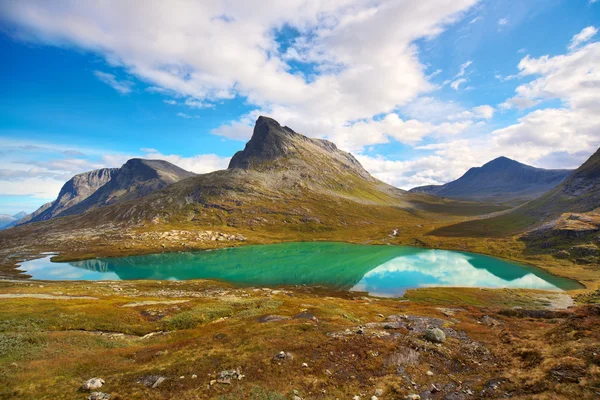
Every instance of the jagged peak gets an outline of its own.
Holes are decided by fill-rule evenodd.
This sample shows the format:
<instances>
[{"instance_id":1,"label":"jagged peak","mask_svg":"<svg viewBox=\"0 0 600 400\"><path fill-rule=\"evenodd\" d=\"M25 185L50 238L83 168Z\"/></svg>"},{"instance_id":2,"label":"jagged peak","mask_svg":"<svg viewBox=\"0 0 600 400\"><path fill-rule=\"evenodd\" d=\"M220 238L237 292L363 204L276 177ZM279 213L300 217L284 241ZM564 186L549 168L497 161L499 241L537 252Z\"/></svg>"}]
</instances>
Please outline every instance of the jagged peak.
<instances>
[{"instance_id":1,"label":"jagged peak","mask_svg":"<svg viewBox=\"0 0 600 400\"><path fill-rule=\"evenodd\" d=\"M307 139L302 135L295 132L286 126L281 126L276 120L263 116L259 116L255 124L252 137L247 143L243 151L238 151L232 158L228 168L239 168L248 169L254 162L267 161L273 160L288 153L294 140Z\"/></svg>"}]
</instances>

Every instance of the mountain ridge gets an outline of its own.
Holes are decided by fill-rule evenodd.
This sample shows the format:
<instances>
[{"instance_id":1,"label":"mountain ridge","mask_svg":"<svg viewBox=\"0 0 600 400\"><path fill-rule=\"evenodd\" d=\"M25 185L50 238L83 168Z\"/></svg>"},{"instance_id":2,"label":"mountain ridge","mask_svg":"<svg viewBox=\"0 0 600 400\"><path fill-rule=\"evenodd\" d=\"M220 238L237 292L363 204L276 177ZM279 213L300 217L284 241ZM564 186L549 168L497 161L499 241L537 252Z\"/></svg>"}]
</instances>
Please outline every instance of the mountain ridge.
<instances>
[{"instance_id":1,"label":"mountain ridge","mask_svg":"<svg viewBox=\"0 0 600 400\"><path fill-rule=\"evenodd\" d=\"M572 171L568 170L551 170L533 167L502 156L492 160L480 167L472 167L458 179L442 185L431 185L413 188L408 192L425 194L458 199L476 201L523 203L538 197L560 184Z\"/></svg>"}]
</instances>

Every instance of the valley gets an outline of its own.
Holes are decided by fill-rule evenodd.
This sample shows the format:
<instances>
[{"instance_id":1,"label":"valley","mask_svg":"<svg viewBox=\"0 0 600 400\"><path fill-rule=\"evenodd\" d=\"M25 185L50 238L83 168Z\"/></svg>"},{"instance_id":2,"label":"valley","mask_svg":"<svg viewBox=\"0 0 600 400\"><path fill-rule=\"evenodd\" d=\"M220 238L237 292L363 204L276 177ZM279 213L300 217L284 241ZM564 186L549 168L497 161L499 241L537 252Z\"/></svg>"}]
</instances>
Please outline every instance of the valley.
<instances>
[{"instance_id":1,"label":"valley","mask_svg":"<svg viewBox=\"0 0 600 400\"><path fill-rule=\"evenodd\" d=\"M552 190L516 208L506 203L444 198L397 189L371 176L352 155L339 150L333 143L303 136L267 117L259 117L247 147L234 156L227 170L173 178L164 184L151 161L128 161L125 166L152 166L143 173L129 173L126 181L115 174L98 188L78 197L65 187L58 199L75 199L75 205L57 201L37 215L49 215L0 232L1 300L0 393L4 398L36 398L42 394L65 398L95 396L79 389L86 380L97 377L105 382L96 389L109 398L164 398L165 394L182 398L249 399L410 398L452 399L475 398L596 398L599 384L597 332L600 279L596 238L594 157ZM407 278L382 278L369 294L365 273L393 259L392 271L404 264L401 251L435 259L421 271L441 266L470 266L447 287L405 284ZM496 276L507 276L498 290L489 278L468 289L466 282L482 273L474 255L441 261L444 249L498 256ZM535 274L512 271L510 262L533 266L549 281L573 280L562 292L510 287L523 275L535 280ZM19 264L44 257L56 262L70 262L84 270L128 281L83 281L76 271L61 270L75 280L68 283L55 274L67 265L36 261L43 269L26 273ZM350 251L344 260L309 258L333 245L339 255L345 243L361 245L355 248L373 249L363 255ZM193 253L241 246L240 258L225 262L220 252ZM281 271L277 260L296 265L297 281ZM583 203L570 192L574 181L585 194ZM271 254L259 245L283 246L281 252ZM42 214L60 205L68 205L59 215ZM264 274L278 270L275 281ZM332 277L332 284L312 269ZM162 163L160 171L174 169ZM335 277L337 269L349 275Z\"/></svg>"}]
</instances>

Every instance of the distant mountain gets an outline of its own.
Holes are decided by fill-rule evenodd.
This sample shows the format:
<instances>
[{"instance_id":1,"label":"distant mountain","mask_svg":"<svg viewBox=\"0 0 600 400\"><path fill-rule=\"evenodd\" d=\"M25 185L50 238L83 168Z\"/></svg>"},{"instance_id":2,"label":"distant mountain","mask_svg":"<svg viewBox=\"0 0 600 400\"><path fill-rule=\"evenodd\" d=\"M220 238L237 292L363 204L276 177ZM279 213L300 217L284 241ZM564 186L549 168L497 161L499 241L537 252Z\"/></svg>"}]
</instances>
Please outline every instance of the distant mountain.
<instances>
[{"instance_id":1,"label":"distant mountain","mask_svg":"<svg viewBox=\"0 0 600 400\"><path fill-rule=\"evenodd\" d=\"M0 229L5 229L15 225L17 222L29 214L23 211L13 215L4 214L0 214Z\"/></svg>"},{"instance_id":2,"label":"distant mountain","mask_svg":"<svg viewBox=\"0 0 600 400\"><path fill-rule=\"evenodd\" d=\"M111 180L86 199L59 214L70 218L62 218L32 227L31 231L54 233L81 228L118 227L151 227L156 230L164 226L196 230L200 227L226 227L230 229L271 232L279 237L290 231L296 239L305 233L357 229L378 229L398 221L420 221L431 213L447 213L447 206L457 215L479 215L505 208L443 199L404 191L389 185L371 176L352 155L339 149L331 142L304 136L270 118L261 116L256 122L251 138L244 148L233 156L228 169L182 179L181 170L174 170L165 163L131 160L112 176Z\"/></svg>"},{"instance_id":3,"label":"distant mountain","mask_svg":"<svg viewBox=\"0 0 600 400\"><path fill-rule=\"evenodd\" d=\"M456 180L442 185L432 185L413 188L410 192L427 194L436 196L475 201L518 203L523 203L536 198L560 184L572 171L568 170L547 170L526 165L505 157L499 157L482 166L469 169L463 176Z\"/></svg>"},{"instance_id":4,"label":"distant mountain","mask_svg":"<svg viewBox=\"0 0 600 400\"><path fill-rule=\"evenodd\" d=\"M556 187L535 199L500 215L490 218L465 222L440 229L431 233L435 235L466 236L505 236L520 233L545 226L552 227L563 217L568 217L568 213L588 213L600 208L600 148L586 162L573 172Z\"/></svg>"},{"instance_id":5,"label":"distant mountain","mask_svg":"<svg viewBox=\"0 0 600 400\"><path fill-rule=\"evenodd\" d=\"M27 213L23 211L22 211L18 213L12 216L17 220L19 220L27 216L29 214Z\"/></svg>"},{"instance_id":6,"label":"distant mountain","mask_svg":"<svg viewBox=\"0 0 600 400\"><path fill-rule=\"evenodd\" d=\"M78 214L97 208L142 197L180 180L194 176L194 173L184 170L166 161L158 160L131 159L120 168L100 169L76 175L63 186L56 200L43 206L35 212L18 223L18 225L46 220L57 217Z\"/></svg>"}]
</instances>

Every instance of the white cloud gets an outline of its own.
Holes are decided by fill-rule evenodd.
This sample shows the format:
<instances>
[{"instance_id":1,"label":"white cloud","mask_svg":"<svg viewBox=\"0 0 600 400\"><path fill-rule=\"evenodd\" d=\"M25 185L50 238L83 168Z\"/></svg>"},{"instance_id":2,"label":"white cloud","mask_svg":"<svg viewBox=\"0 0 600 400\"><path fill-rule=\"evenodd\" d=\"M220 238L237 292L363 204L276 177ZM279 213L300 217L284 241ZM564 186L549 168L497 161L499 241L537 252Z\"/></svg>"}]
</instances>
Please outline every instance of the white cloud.
<instances>
[{"instance_id":1,"label":"white cloud","mask_svg":"<svg viewBox=\"0 0 600 400\"><path fill-rule=\"evenodd\" d=\"M467 79L465 78L460 78L455 80L449 85L455 90L459 90L460 85L461 85L467 82Z\"/></svg>"},{"instance_id":2,"label":"white cloud","mask_svg":"<svg viewBox=\"0 0 600 400\"><path fill-rule=\"evenodd\" d=\"M574 36L569 47L570 50L576 49L580 45L589 41L598 33L598 29L593 26L590 26L585 28L579 33Z\"/></svg>"},{"instance_id":3,"label":"white cloud","mask_svg":"<svg viewBox=\"0 0 600 400\"><path fill-rule=\"evenodd\" d=\"M50 143L42 143L5 139L0 138L0 146L5 152L0 159L0 196L31 196L32 200L28 207L31 208L35 198L39 201L38 207L50 199L54 199L65 182L78 173L101 168L114 167L120 167L128 160L136 157L166 160L187 170L198 173L205 173L226 168L231 157L223 157L213 154L203 154L187 157L176 155L166 155L155 149L141 149L137 152L131 154L111 152L105 149L83 148Z\"/></svg>"},{"instance_id":4,"label":"white cloud","mask_svg":"<svg viewBox=\"0 0 600 400\"><path fill-rule=\"evenodd\" d=\"M101 81L110 86L117 91L122 94L127 94L131 92L134 85L134 83L130 81L117 80L115 75L107 73L100 71L94 71L94 75Z\"/></svg>"},{"instance_id":5,"label":"white cloud","mask_svg":"<svg viewBox=\"0 0 600 400\"><path fill-rule=\"evenodd\" d=\"M163 100L164 103L171 105L176 105L178 104L177 101L170 99L166 99L168 100Z\"/></svg>"},{"instance_id":6,"label":"white cloud","mask_svg":"<svg viewBox=\"0 0 600 400\"><path fill-rule=\"evenodd\" d=\"M188 157L183 157L179 155L166 155L154 149L145 149L146 151L143 156L144 158L165 160L186 170L200 174L226 169L230 161L231 157L223 157L213 154L205 154Z\"/></svg>"},{"instance_id":7,"label":"white cloud","mask_svg":"<svg viewBox=\"0 0 600 400\"><path fill-rule=\"evenodd\" d=\"M333 137L343 132L356 136L345 141L358 145L374 141L355 130L344 128L354 122L392 113L418 96L437 88L429 82L418 56L417 39L434 37L465 14L478 0L384 0L376 2L369 0L339 0L326 2L315 0L264 1L259 8L254 3L241 0L204 2L181 0L170 6L153 6L144 1L123 1L85 2L66 0L59 4L40 0L26 0L17 2L1 2L0 17L24 38L49 44L76 47L102 55L112 65L149 84L154 92L174 95L190 100L188 106L199 107L237 96L243 97L258 110L295 127L300 126L307 135ZM298 32L285 54L280 51L276 33L282 26L289 26ZM243 136L237 129L246 124L243 118L214 131L227 137L238 138ZM301 63L309 63L315 72L309 76L291 70L287 61L291 58Z\"/></svg>"},{"instance_id":8,"label":"white cloud","mask_svg":"<svg viewBox=\"0 0 600 400\"><path fill-rule=\"evenodd\" d=\"M469 24L473 24L483 19L482 16L478 16L474 18L469 22Z\"/></svg>"},{"instance_id":9,"label":"white cloud","mask_svg":"<svg viewBox=\"0 0 600 400\"><path fill-rule=\"evenodd\" d=\"M498 24L499 26L503 26L508 25L509 21L507 17L503 17L505 18L502 18L498 20Z\"/></svg>"},{"instance_id":10,"label":"white cloud","mask_svg":"<svg viewBox=\"0 0 600 400\"><path fill-rule=\"evenodd\" d=\"M459 73L454 77L455 79L461 77L465 75L467 69L471 64L472 66L472 61L470 60L461 65L460 68Z\"/></svg>"},{"instance_id":11,"label":"white cloud","mask_svg":"<svg viewBox=\"0 0 600 400\"><path fill-rule=\"evenodd\" d=\"M193 115L191 115L181 112L178 112L176 115L176 116L187 119L196 119L200 117Z\"/></svg>"}]
</instances>

